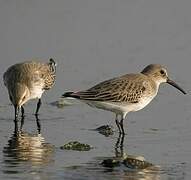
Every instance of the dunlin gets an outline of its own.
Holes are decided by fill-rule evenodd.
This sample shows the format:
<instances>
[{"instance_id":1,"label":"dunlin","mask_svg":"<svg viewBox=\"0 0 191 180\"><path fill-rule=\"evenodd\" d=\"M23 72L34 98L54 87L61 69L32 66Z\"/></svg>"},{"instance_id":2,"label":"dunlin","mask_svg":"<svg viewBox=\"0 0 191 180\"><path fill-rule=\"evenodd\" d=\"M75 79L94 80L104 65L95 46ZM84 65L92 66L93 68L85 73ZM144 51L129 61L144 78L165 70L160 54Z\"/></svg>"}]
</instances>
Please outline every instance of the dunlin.
<instances>
[{"instance_id":1,"label":"dunlin","mask_svg":"<svg viewBox=\"0 0 191 180\"><path fill-rule=\"evenodd\" d=\"M24 110L23 106L28 100L38 98L38 101L35 115L38 115L39 109L41 105L41 97L43 93L45 90L49 90L53 85L55 80L56 74L56 64L54 60L50 59L48 63L44 63L33 61L25 62L13 65L14 66L9 67L3 76L4 83L7 88L10 100L14 106L15 110L15 124L17 124L19 110L21 109L22 115L23 117L24 115Z\"/></svg>"},{"instance_id":2,"label":"dunlin","mask_svg":"<svg viewBox=\"0 0 191 180\"><path fill-rule=\"evenodd\" d=\"M84 91L74 92L66 92L62 97L70 97L78 99L84 102L93 107L110 111L114 112L116 115L115 121L120 133L124 134L123 121L126 116L128 112L141 110L142 109L151 102L151 101L157 94L160 84L165 82L173 86L179 90L184 94L187 93L173 81L169 79L167 72L165 68L158 64L150 64L141 71L143 72L136 74L128 74L108 80L100 83L89 89ZM121 117L119 122L118 116Z\"/></svg>"}]
</instances>

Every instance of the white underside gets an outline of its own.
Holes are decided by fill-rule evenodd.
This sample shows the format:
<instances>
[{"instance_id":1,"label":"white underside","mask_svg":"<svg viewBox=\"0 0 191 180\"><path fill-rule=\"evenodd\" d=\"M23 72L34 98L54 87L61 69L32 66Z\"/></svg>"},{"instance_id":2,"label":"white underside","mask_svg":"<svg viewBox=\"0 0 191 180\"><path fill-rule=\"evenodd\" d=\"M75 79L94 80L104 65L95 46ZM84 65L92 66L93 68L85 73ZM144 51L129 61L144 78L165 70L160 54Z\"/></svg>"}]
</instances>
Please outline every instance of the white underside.
<instances>
[{"instance_id":1,"label":"white underside","mask_svg":"<svg viewBox=\"0 0 191 180\"><path fill-rule=\"evenodd\" d=\"M41 98L42 95L44 91L42 88L42 86L40 86L36 85L38 86L33 86L30 90L31 95L30 98L31 99Z\"/></svg>"},{"instance_id":2,"label":"white underside","mask_svg":"<svg viewBox=\"0 0 191 180\"><path fill-rule=\"evenodd\" d=\"M141 99L140 102L136 103L129 103L109 102L94 101L82 100L82 101L86 103L92 107L101 109L114 112L114 113L118 115L119 114L125 117L128 112L137 111L141 110L142 109L150 103L151 101L155 96L151 96L153 97L146 97Z\"/></svg>"}]
</instances>

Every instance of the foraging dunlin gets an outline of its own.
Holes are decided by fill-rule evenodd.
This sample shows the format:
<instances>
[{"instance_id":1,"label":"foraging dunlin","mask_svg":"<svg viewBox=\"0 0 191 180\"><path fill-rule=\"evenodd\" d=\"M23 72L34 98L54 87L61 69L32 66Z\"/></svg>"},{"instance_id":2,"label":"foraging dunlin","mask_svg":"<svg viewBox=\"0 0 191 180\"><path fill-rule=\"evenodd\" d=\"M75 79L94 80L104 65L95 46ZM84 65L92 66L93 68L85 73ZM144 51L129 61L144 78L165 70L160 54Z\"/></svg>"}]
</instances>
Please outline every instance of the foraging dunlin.
<instances>
[{"instance_id":1,"label":"foraging dunlin","mask_svg":"<svg viewBox=\"0 0 191 180\"><path fill-rule=\"evenodd\" d=\"M24 115L24 110L23 106L28 100L37 98L39 99L38 101L35 115L38 115L39 109L41 105L41 97L43 93L45 90L49 90L53 85L55 80L56 74L56 64L54 60L50 59L48 63L44 63L33 61L25 62L13 65L14 66L9 67L7 71L4 73L3 77L4 83L7 88L10 100L14 106L15 110L15 123L17 123L19 109L21 109L22 115L23 117Z\"/></svg>"},{"instance_id":2,"label":"foraging dunlin","mask_svg":"<svg viewBox=\"0 0 191 180\"><path fill-rule=\"evenodd\" d=\"M81 100L91 106L94 107L114 112L116 115L115 121L120 133L124 134L123 121L128 112L140 110L150 103L151 101L157 94L160 84L165 82L173 86L178 89L185 94L187 93L173 81L168 78L167 71L165 68L158 64L150 64L141 71L143 72L136 74L128 74L108 80L100 83L93 87L89 89L84 91L74 92L66 92L62 97L70 97L75 98ZM120 122L118 119L119 114L121 117Z\"/></svg>"}]
</instances>

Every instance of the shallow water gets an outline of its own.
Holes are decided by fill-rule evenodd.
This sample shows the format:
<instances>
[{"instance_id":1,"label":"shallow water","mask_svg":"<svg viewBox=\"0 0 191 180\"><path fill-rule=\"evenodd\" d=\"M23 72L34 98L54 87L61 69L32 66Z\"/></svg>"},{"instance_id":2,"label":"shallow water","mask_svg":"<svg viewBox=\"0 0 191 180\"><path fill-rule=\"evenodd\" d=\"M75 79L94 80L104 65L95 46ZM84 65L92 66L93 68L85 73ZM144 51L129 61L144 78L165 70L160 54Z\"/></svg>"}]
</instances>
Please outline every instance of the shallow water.
<instances>
[{"instance_id":1,"label":"shallow water","mask_svg":"<svg viewBox=\"0 0 191 180\"><path fill-rule=\"evenodd\" d=\"M1 119L1 126L4 127L0 132L1 136L1 171L0 178L5 179L61 179L65 178L72 179L158 179L185 179L190 177L189 168L191 167L190 158L190 138L189 123L187 119L182 124L179 118L176 122L175 120L168 126L169 122L165 123L159 127L152 122L158 118L152 119L150 112L147 117L146 112L143 119L139 121L129 120L127 125L127 120L125 124L127 134L124 139L123 153L120 148L116 149L116 145L118 138L118 134L116 131L113 136L106 137L91 129L99 126L101 124L112 123L112 120L108 121L101 118L102 115L98 115L97 111L83 105L77 104L73 106L68 106L63 109L57 109L45 103L41 113L41 119L42 133L38 135L34 115L27 114L23 128L23 133L15 136L13 132L13 123L11 118L7 119ZM115 157L121 153L128 155L141 156L145 157L145 159L153 164L153 168L142 170L133 170L122 165L118 167L111 168L103 167L101 163L104 159ZM92 145L94 148L87 152L61 150L59 147L63 144L75 140ZM12 110L8 106L4 106L4 114ZM33 104L29 104L28 107L33 107ZM141 124L140 121L146 121Z\"/></svg>"},{"instance_id":2,"label":"shallow water","mask_svg":"<svg viewBox=\"0 0 191 180\"><path fill-rule=\"evenodd\" d=\"M51 57L58 61L56 85L43 95L43 104L40 110L41 134L38 134L34 113L36 106L36 101L31 101L25 105L26 115L22 133L17 136L14 135L14 125L13 121L14 111L8 99L7 92L1 80L0 93L0 179L104 179L126 179L130 180L145 179L181 180L191 178L191 115L190 111L191 103L190 91L191 87L190 71L191 63L190 58L191 34L191 13L190 9L191 1L185 0L181 1L175 0L159 1L141 0L129 1L119 0L115 1L105 0L55 0L25 1L19 0L14 2L8 1L0 1L0 52L1 56L0 65L0 76L11 64L32 58L41 58L45 60ZM85 89L103 80L122 74L141 71L149 63L160 63L168 67L170 77L189 93L185 96L169 85L162 85L157 96L145 109L135 113L129 113L124 123L126 134L123 146L123 154L127 155L142 156L155 166L145 170L132 170L123 165L113 168L103 167L101 163L104 159L115 157L121 150L115 148L119 137L114 121L114 115L110 112L93 109L82 103L73 101L66 106L59 108L50 103L58 100L65 91ZM75 140L92 145L94 148L87 152L61 150L59 146ZM113 125L116 131L109 137L103 136L93 129L106 124Z\"/></svg>"}]
</instances>

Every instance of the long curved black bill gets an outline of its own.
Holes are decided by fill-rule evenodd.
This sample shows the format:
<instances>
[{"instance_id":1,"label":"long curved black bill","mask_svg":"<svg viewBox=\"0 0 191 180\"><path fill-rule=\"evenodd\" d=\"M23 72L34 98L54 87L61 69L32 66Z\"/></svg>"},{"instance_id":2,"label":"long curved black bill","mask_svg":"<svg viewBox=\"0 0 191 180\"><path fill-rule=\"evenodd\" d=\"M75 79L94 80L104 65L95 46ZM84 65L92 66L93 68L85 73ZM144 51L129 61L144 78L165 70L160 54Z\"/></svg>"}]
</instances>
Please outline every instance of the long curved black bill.
<instances>
[{"instance_id":1,"label":"long curved black bill","mask_svg":"<svg viewBox=\"0 0 191 180\"><path fill-rule=\"evenodd\" d=\"M187 94L182 88L173 81L169 79L168 78L167 83L173 86L179 90L184 94Z\"/></svg>"}]
</instances>

